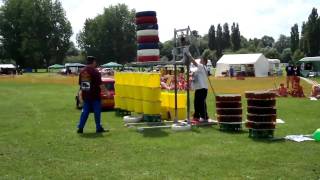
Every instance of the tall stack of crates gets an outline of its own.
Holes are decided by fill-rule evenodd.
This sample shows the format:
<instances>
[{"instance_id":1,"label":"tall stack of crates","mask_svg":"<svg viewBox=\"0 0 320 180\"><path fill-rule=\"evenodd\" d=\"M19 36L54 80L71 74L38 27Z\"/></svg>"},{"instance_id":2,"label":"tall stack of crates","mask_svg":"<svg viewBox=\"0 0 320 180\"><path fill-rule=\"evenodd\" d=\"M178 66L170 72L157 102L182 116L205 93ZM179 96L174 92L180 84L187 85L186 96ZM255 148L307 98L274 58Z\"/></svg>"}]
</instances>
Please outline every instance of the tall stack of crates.
<instances>
[{"instance_id":1,"label":"tall stack of crates","mask_svg":"<svg viewBox=\"0 0 320 180\"><path fill-rule=\"evenodd\" d=\"M247 99L247 106L248 104L247 113L247 120L246 125L249 130L249 137L254 138L271 138L274 136L274 132L276 125L276 104L275 93L267 92L254 92L250 91L252 92L246 92L245 95Z\"/></svg>"},{"instance_id":2,"label":"tall stack of crates","mask_svg":"<svg viewBox=\"0 0 320 180\"><path fill-rule=\"evenodd\" d=\"M216 95L216 108L217 118L220 129L220 130L227 131L237 131L241 130L242 126L242 110L241 95L235 94L223 94L221 95Z\"/></svg>"},{"instance_id":3,"label":"tall stack of crates","mask_svg":"<svg viewBox=\"0 0 320 180\"><path fill-rule=\"evenodd\" d=\"M137 56L137 61L140 62L159 61L160 57L159 45L157 44L159 43L158 28L156 13L155 11L143 11L141 12L137 12L136 14L137 36L137 43L138 41L137 49L138 47Z\"/></svg>"}]
</instances>

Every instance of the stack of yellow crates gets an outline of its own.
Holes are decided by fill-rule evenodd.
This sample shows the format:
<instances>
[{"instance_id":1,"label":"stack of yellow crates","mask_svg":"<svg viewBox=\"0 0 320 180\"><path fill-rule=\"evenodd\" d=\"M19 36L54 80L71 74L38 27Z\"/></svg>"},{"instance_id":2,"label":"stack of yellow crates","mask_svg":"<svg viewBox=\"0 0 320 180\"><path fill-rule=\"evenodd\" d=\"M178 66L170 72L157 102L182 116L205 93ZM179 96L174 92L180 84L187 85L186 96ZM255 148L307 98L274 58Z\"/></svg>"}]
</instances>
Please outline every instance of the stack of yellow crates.
<instances>
[{"instance_id":1,"label":"stack of yellow crates","mask_svg":"<svg viewBox=\"0 0 320 180\"><path fill-rule=\"evenodd\" d=\"M175 96L174 92L162 92L161 95L161 114L163 119L174 120L175 116ZM187 109L186 104L187 100L187 96L185 92L179 92L177 95L177 116L178 120L181 120L186 119L186 113ZM169 117L168 115L169 113Z\"/></svg>"},{"instance_id":2,"label":"stack of yellow crates","mask_svg":"<svg viewBox=\"0 0 320 180\"><path fill-rule=\"evenodd\" d=\"M123 72L115 72L115 107L120 109L129 111L133 112L142 113L149 115L159 115L160 113L161 102L160 99L161 90L160 85L160 73L145 73Z\"/></svg>"},{"instance_id":3,"label":"stack of yellow crates","mask_svg":"<svg viewBox=\"0 0 320 180\"><path fill-rule=\"evenodd\" d=\"M143 110L143 113L147 115L160 115L161 109L161 96L160 77L160 73L143 73L142 76L142 81L141 81L143 85L142 88Z\"/></svg>"}]
</instances>

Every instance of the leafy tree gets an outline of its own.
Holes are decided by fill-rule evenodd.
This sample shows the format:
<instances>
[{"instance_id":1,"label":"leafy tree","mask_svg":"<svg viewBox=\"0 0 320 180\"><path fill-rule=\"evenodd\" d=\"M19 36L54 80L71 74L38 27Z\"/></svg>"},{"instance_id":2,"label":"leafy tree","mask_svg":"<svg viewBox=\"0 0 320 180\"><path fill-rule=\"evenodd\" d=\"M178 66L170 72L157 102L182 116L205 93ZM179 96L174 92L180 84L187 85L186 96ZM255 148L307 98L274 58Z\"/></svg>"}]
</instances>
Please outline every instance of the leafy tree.
<instances>
[{"instance_id":1,"label":"leafy tree","mask_svg":"<svg viewBox=\"0 0 320 180\"><path fill-rule=\"evenodd\" d=\"M54 1L50 0L5 0L3 5L0 9L0 34L3 38L3 46L5 50L5 56L15 60L17 64L23 67L30 66L28 67L39 68L48 65L52 62L62 62L66 52L69 48L70 42L69 40L72 34L70 22L65 18L65 13L59 0Z\"/></svg>"},{"instance_id":2,"label":"leafy tree","mask_svg":"<svg viewBox=\"0 0 320 180\"><path fill-rule=\"evenodd\" d=\"M305 54L309 53L308 52L308 48L309 50L308 44L306 24L307 23L303 22L301 30L301 34L300 45L299 44L301 51Z\"/></svg>"},{"instance_id":3,"label":"leafy tree","mask_svg":"<svg viewBox=\"0 0 320 180\"><path fill-rule=\"evenodd\" d=\"M232 47L233 51L236 51L240 49L241 47L240 48L241 42L241 38L239 29L239 25L234 23L233 24L231 28L232 33L231 34L231 39Z\"/></svg>"},{"instance_id":4,"label":"leafy tree","mask_svg":"<svg viewBox=\"0 0 320 180\"><path fill-rule=\"evenodd\" d=\"M249 43L247 39L243 36L241 34L240 38L241 40L240 47L244 48L248 48L249 47Z\"/></svg>"},{"instance_id":5,"label":"leafy tree","mask_svg":"<svg viewBox=\"0 0 320 180\"><path fill-rule=\"evenodd\" d=\"M298 26L299 25L295 24L294 25L291 29L291 44L290 42L291 47L291 51L294 52L299 48L299 33Z\"/></svg>"},{"instance_id":6,"label":"leafy tree","mask_svg":"<svg viewBox=\"0 0 320 180\"><path fill-rule=\"evenodd\" d=\"M213 51L209 49L205 49L202 54L202 57L206 58L210 60L211 60L213 66L215 66L215 65L217 61L216 51Z\"/></svg>"},{"instance_id":7,"label":"leafy tree","mask_svg":"<svg viewBox=\"0 0 320 180\"><path fill-rule=\"evenodd\" d=\"M273 45L275 41L273 37L265 35L265 36L262 37L261 42L263 46L264 47L273 47Z\"/></svg>"},{"instance_id":8,"label":"leafy tree","mask_svg":"<svg viewBox=\"0 0 320 180\"><path fill-rule=\"evenodd\" d=\"M257 52L258 46L260 42L260 39L255 38L253 39L249 39L248 43L247 47L248 45L248 50L251 52Z\"/></svg>"},{"instance_id":9,"label":"leafy tree","mask_svg":"<svg viewBox=\"0 0 320 180\"><path fill-rule=\"evenodd\" d=\"M281 59L280 57L282 63L292 63L292 60L291 55L292 57L291 49L289 48L285 48L287 49L284 49L281 55Z\"/></svg>"},{"instance_id":10,"label":"leafy tree","mask_svg":"<svg viewBox=\"0 0 320 180\"><path fill-rule=\"evenodd\" d=\"M223 49L226 49L230 47L231 46L230 43L230 32L229 28L228 23L225 23L223 26L222 40L223 42Z\"/></svg>"},{"instance_id":11,"label":"leafy tree","mask_svg":"<svg viewBox=\"0 0 320 180\"><path fill-rule=\"evenodd\" d=\"M173 41L171 40L164 42L160 48L160 56L163 56L161 57L165 56L170 60L172 60L173 59L172 52L174 45Z\"/></svg>"},{"instance_id":12,"label":"leafy tree","mask_svg":"<svg viewBox=\"0 0 320 180\"><path fill-rule=\"evenodd\" d=\"M290 37L288 37L284 35L281 34L279 38L275 43L274 47L277 49L278 53L282 53L282 51L286 48L290 47Z\"/></svg>"},{"instance_id":13,"label":"leafy tree","mask_svg":"<svg viewBox=\"0 0 320 180\"><path fill-rule=\"evenodd\" d=\"M311 13L309 16L306 29L307 31L306 35L307 35L308 46L309 50L308 55L311 56L315 56L320 55L320 22L316 8L313 8Z\"/></svg>"},{"instance_id":14,"label":"leafy tree","mask_svg":"<svg viewBox=\"0 0 320 180\"><path fill-rule=\"evenodd\" d=\"M205 37L200 38L199 41L200 45L199 43L199 49L201 55L205 50L206 49L208 48L208 38L204 36Z\"/></svg>"},{"instance_id":15,"label":"leafy tree","mask_svg":"<svg viewBox=\"0 0 320 180\"><path fill-rule=\"evenodd\" d=\"M115 61L122 64L129 62L134 60L136 55L136 40L135 17L135 10L129 10L125 4L119 4L114 6L110 6L104 10L103 14L99 15L92 19L87 19L85 22L84 27L77 36L77 41L81 49L87 53L85 54L96 56L98 60L98 63L105 63L111 60Z\"/></svg>"},{"instance_id":16,"label":"leafy tree","mask_svg":"<svg viewBox=\"0 0 320 180\"><path fill-rule=\"evenodd\" d=\"M296 63L301 59L305 56L304 55L303 52L299 49L297 49L294 53L292 57L292 60Z\"/></svg>"},{"instance_id":17,"label":"leafy tree","mask_svg":"<svg viewBox=\"0 0 320 180\"><path fill-rule=\"evenodd\" d=\"M80 53L79 49L76 48L73 42L72 43L71 41L70 46L66 54L68 56L78 56Z\"/></svg>"},{"instance_id":18,"label":"leafy tree","mask_svg":"<svg viewBox=\"0 0 320 180\"><path fill-rule=\"evenodd\" d=\"M216 47L216 34L214 25L211 25L208 33L208 46L210 50L214 50Z\"/></svg>"},{"instance_id":19,"label":"leafy tree","mask_svg":"<svg viewBox=\"0 0 320 180\"><path fill-rule=\"evenodd\" d=\"M223 44L222 28L220 24L219 23L217 27L216 38L216 45L215 47L217 48L215 48L217 52L217 57L219 58L222 56Z\"/></svg>"},{"instance_id":20,"label":"leafy tree","mask_svg":"<svg viewBox=\"0 0 320 180\"><path fill-rule=\"evenodd\" d=\"M260 48L260 52L264 54L265 56L266 57L270 59L278 59L280 58L280 54L278 52L275 48L266 47L261 49Z\"/></svg>"},{"instance_id":21,"label":"leafy tree","mask_svg":"<svg viewBox=\"0 0 320 180\"><path fill-rule=\"evenodd\" d=\"M236 50L236 54L246 54L251 53L249 49L243 48L239 49L237 52Z\"/></svg>"}]
</instances>

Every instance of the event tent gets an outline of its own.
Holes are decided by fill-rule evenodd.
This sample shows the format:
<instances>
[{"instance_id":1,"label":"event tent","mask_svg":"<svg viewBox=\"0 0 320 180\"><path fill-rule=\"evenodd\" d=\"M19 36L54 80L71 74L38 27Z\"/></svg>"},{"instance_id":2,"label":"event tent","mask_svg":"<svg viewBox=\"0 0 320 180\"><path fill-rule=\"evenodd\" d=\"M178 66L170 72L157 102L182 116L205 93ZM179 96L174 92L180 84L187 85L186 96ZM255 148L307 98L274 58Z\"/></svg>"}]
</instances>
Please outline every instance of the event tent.
<instances>
[{"instance_id":1,"label":"event tent","mask_svg":"<svg viewBox=\"0 0 320 180\"><path fill-rule=\"evenodd\" d=\"M316 56L318 57L306 57L299 60L299 64L301 64L301 74L306 77L307 76L313 75L318 76L316 75L320 76L320 56Z\"/></svg>"},{"instance_id":2,"label":"event tent","mask_svg":"<svg viewBox=\"0 0 320 180\"><path fill-rule=\"evenodd\" d=\"M49 66L48 69L62 69L66 67L64 66L65 65L56 64Z\"/></svg>"},{"instance_id":3,"label":"event tent","mask_svg":"<svg viewBox=\"0 0 320 180\"><path fill-rule=\"evenodd\" d=\"M16 66L12 64L0 64L0 74L15 74L16 72Z\"/></svg>"},{"instance_id":4,"label":"event tent","mask_svg":"<svg viewBox=\"0 0 320 180\"><path fill-rule=\"evenodd\" d=\"M7 69L15 69L16 67L12 64L0 64L0 68Z\"/></svg>"},{"instance_id":5,"label":"event tent","mask_svg":"<svg viewBox=\"0 0 320 180\"><path fill-rule=\"evenodd\" d=\"M118 67L120 67L124 66L115 62L111 62L107 63L100 66L106 68Z\"/></svg>"},{"instance_id":6,"label":"event tent","mask_svg":"<svg viewBox=\"0 0 320 180\"><path fill-rule=\"evenodd\" d=\"M77 73L75 74L79 73L80 69L84 67L85 67L85 65L80 63L66 63L65 66L66 73L68 74L68 71L71 71L71 73Z\"/></svg>"},{"instance_id":7,"label":"event tent","mask_svg":"<svg viewBox=\"0 0 320 180\"><path fill-rule=\"evenodd\" d=\"M275 74L281 74L279 73L283 70L281 70L280 63L281 63L279 59L268 59L269 65L269 71L270 75Z\"/></svg>"},{"instance_id":8,"label":"event tent","mask_svg":"<svg viewBox=\"0 0 320 180\"><path fill-rule=\"evenodd\" d=\"M231 67L233 68L235 73L240 73L242 70L248 76L262 77L266 77L268 76L269 68L269 64L268 60L263 54L259 53L260 54L231 54L223 55L219 60L217 63L215 74L216 77L223 76L227 75Z\"/></svg>"}]
</instances>

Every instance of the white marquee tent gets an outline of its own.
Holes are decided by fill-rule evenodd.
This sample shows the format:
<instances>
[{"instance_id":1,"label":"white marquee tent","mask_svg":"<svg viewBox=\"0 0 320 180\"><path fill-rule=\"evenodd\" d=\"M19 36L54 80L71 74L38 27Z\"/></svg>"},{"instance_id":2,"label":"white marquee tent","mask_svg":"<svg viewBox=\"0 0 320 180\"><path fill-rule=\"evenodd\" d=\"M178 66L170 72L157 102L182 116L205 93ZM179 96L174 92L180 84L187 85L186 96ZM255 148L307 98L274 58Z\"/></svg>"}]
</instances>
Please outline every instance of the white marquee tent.
<instances>
[{"instance_id":1,"label":"white marquee tent","mask_svg":"<svg viewBox=\"0 0 320 180\"><path fill-rule=\"evenodd\" d=\"M279 71L281 71L280 63L281 63L279 59L268 59L269 65L269 70L270 74L278 74Z\"/></svg>"},{"instance_id":2,"label":"white marquee tent","mask_svg":"<svg viewBox=\"0 0 320 180\"><path fill-rule=\"evenodd\" d=\"M268 76L269 68L269 64L268 60L264 55L260 53L261 54L231 54L223 55L217 63L215 74L216 77L223 76L224 76L224 74L230 70L230 66L234 68L235 72L243 71L244 68L247 73L251 72L253 76L258 77L266 77Z\"/></svg>"}]
</instances>

